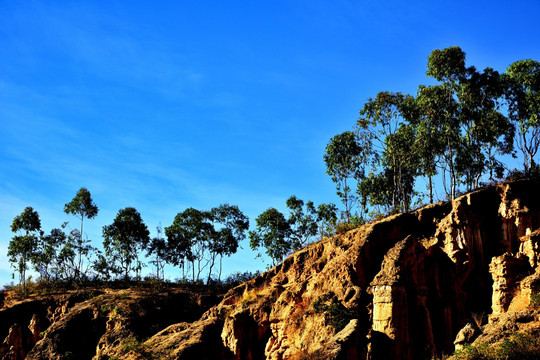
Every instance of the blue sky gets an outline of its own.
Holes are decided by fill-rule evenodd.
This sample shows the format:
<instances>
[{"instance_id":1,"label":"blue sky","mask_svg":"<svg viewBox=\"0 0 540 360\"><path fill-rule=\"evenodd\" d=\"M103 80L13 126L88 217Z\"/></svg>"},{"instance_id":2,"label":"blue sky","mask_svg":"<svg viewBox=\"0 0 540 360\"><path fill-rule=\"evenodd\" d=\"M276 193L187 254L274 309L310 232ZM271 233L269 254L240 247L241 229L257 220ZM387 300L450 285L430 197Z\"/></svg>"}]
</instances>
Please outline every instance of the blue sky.
<instances>
[{"instance_id":1,"label":"blue sky","mask_svg":"<svg viewBox=\"0 0 540 360\"><path fill-rule=\"evenodd\" d=\"M467 63L480 69L489 66L501 71L517 59L540 59L540 1L348 1L182 1L153 3L138 1L0 1L0 281L0 285L10 283L12 271L6 257L12 219L29 205L39 212L46 232L68 220L77 228L77 219L63 213L63 207L83 185L89 189L101 212L86 224L86 235L100 246L102 225L109 225L120 208L136 206L154 236L156 224L170 225L176 214L189 206L206 210L225 202L238 205L250 218L252 225L257 215L269 207L284 209L285 200L291 195L316 202L338 202L333 184L326 174L322 157L325 146L333 135L351 129L365 100L384 90L415 93L417 86L426 82L426 60L431 51L458 44L467 54ZM224 272L264 269L264 265L245 241L241 252L225 262ZM169 271L171 280L179 275Z\"/></svg>"}]
</instances>

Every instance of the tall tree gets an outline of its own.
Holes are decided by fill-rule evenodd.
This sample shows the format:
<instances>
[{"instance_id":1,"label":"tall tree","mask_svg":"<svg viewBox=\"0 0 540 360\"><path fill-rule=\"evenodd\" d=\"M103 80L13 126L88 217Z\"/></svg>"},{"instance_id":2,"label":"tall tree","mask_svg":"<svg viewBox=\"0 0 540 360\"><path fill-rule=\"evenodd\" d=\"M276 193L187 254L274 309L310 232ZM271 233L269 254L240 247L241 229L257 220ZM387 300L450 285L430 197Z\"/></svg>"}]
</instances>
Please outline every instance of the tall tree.
<instances>
[{"instance_id":1,"label":"tall tree","mask_svg":"<svg viewBox=\"0 0 540 360\"><path fill-rule=\"evenodd\" d=\"M191 262L192 276L193 281L199 281L201 273L207 265L205 261L206 252L208 251L210 241L213 235L214 228L211 222L211 214L207 211L201 211L193 208L189 208L177 214L171 226L166 228L165 231L169 247L168 252L168 260L175 266L180 265L184 270L185 261ZM194 274L197 269L197 275Z\"/></svg>"},{"instance_id":2,"label":"tall tree","mask_svg":"<svg viewBox=\"0 0 540 360\"><path fill-rule=\"evenodd\" d=\"M414 137L414 128L407 124L407 118L413 99L410 95L404 95L400 93L380 92L374 99L370 98L360 111L360 117L357 124L360 128L369 133L372 140L374 149L373 166L370 172L382 171L381 175L364 178L363 181L372 182L376 177L389 176L391 181L385 183L390 187L385 191L390 193L391 208L395 211L402 208L408 210L411 196L414 179L416 175L418 166L417 156L413 155L412 148ZM378 197L378 195L365 190L372 187L360 186L359 193L365 197L373 196Z\"/></svg>"},{"instance_id":3,"label":"tall tree","mask_svg":"<svg viewBox=\"0 0 540 360\"><path fill-rule=\"evenodd\" d=\"M367 156L371 149L370 143L370 139L365 137L360 137L352 131L347 131L333 137L326 147L324 159L327 169L327 174L331 176L333 182L335 182L337 187L337 193L345 207L344 214L346 222L350 222L353 208L357 200L350 186L351 181L358 180L364 177L364 173Z\"/></svg>"},{"instance_id":4,"label":"tall tree","mask_svg":"<svg viewBox=\"0 0 540 360\"><path fill-rule=\"evenodd\" d=\"M442 139L438 134L438 130L434 125L427 111L423 117L420 103L423 99L415 98L413 106L414 110L408 119L410 124L416 129L416 135L412 149L414 148L413 155L417 156L418 166L418 175L426 177L428 182L427 187L429 199L429 203L434 203L433 186L433 179L438 173L438 160L444 146Z\"/></svg>"},{"instance_id":5,"label":"tall tree","mask_svg":"<svg viewBox=\"0 0 540 360\"><path fill-rule=\"evenodd\" d=\"M338 220L337 213L338 215L338 209L336 205L332 203L321 203L317 208L316 212L317 216L316 220L318 225L318 235L321 240L325 237L334 235L335 231L334 230Z\"/></svg>"},{"instance_id":6,"label":"tall tree","mask_svg":"<svg viewBox=\"0 0 540 360\"><path fill-rule=\"evenodd\" d=\"M281 212L274 208L269 208L259 215L256 219L256 230L249 232L250 246L254 251L260 247L264 247L268 256L272 259L272 263L274 266L282 260L293 248L294 243L292 237L293 233L290 224Z\"/></svg>"},{"instance_id":7,"label":"tall tree","mask_svg":"<svg viewBox=\"0 0 540 360\"><path fill-rule=\"evenodd\" d=\"M222 204L215 208L211 209L211 217L214 227L214 231L210 233L211 237L209 247L211 260L208 278L208 282L210 281L214 264L217 256L219 256L219 265L218 282L221 277L223 256L229 256L237 252L240 242L246 238L246 232L249 227L249 220L240 210L236 205Z\"/></svg>"},{"instance_id":8,"label":"tall tree","mask_svg":"<svg viewBox=\"0 0 540 360\"><path fill-rule=\"evenodd\" d=\"M312 201L308 201L307 203L293 195L286 202L286 206L289 208L290 212L288 221L291 227L292 233L292 249L296 251L305 246L312 238L316 236L318 231L317 216L317 211Z\"/></svg>"},{"instance_id":9,"label":"tall tree","mask_svg":"<svg viewBox=\"0 0 540 360\"><path fill-rule=\"evenodd\" d=\"M62 229L54 228L49 234L41 236L35 256L35 263L36 271L38 271L43 279L50 281L53 277L57 279L63 271L59 267L58 257L60 248L66 244L67 237Z\"/></svg>"},{"instance_id":10,"label":"tall tree","mask_svg":"<svg viewBox=\"0 0 540 360\"><path fill-rule=\"evenodd\" d=\"M428 58L427 70L426 74L441 82L441 85L421 87L419 93L420 103L430 127L436 129L437 134L441 137L442 151L442 158L450 177L450 194L452 201L456 197L458 182L458 176L456 168L456 156L462 140L460 132L461 124L459 114L459 106L457 96L461 82L466 78L467 72L465 61L466 54L456 45L442 50L435 49Z\"/></svg>"},{"instance_id":11,"label":"tall tree","mask_svg":"<svg viewBox=\"0 0 540 360\"><path fill-rule=\"evenodd\" d=\"M392 211L409 211L414 189L415 179L419 172L420 163L414 148L414 144L416 137L415 127L403 124L398 127L395 133L387 136L385 140L386 144L386 148L382 158L382 165L389 171L392 181Z\"/></svg>"},{"instance_id":12,"label":"tall tree","mask_svg":"<svg viewBox=\"0 0 540 360\"><path fill-rule=\"evenodd\" d=\"M517 126L517 130L516 135L518 148L522 151L524 158L524 169L527 174L535 167L536 163L534 159L540 146L540 62L530 59L513 62L506 70L504 77L507 87L505 96L508 104L508 113L510 118Z\"/></svg>"},{"instance_id":13,"label":"tall tree","mask_svg":"<svg viewBox=\"0 0 540 360\"><path fill-rule=\"evenodd\" d=\"M459 175L465 177L465 183L469 191L479 186L479 180L488 169L490 181L493 181L494 173L500 172L500 164L497 159L497 155L503 155L511 153L513 148L514 127L507 117L503 115L499 109L499 100L502 96L504 88L499 73L491 68L487 68L480 72L471 66L467 70L467 75L461 82L457 95L460 107L460 114L463 130L462 139L462 145L458 150L456 158L456 168Z\"/></svg>"},{"instance_id":14,"label":"tall tree","mask_svg":"<svg viewBox=\"0 0 540 360\"><path fill-rule=\"evenodd\" d=\"M119 211L112 224L103 227L104 247L106 255L111 262L116 265L116 272L119 274L123 273L125 280L128 280L130 271L138 271L139 264L138 259L138 254L142 248L144 248L150 240L149 232L141 217L140 213L134 207L128 207Z\"/></svg>"},{"instance_id":15,"label":"tall tree","mask_svg":"<svg viewBox=\"0 0 540 360\"><path fill-rule=\"evenodd\" d=\"M288 220L292 233L291 237L292 241L292 249L295 251L300 249L313 240L318 235L320 239L331 234L337 221L337 207L333 204L320 204L317 208L312 201L305 202L293 195L286 202L286 207L290 210Z\"/></svg>"},{"instance_id":16,"label":"tall tree","mask_svg":"<svg viewBox=\"0 0 540 360\"><path fill-rule=\"evenodd\" d=\"M167 257L167 243L162 234L163 230L161 224L156 228L157 236L151 239L151 241L146 245L147 255L150 256L154 255L154 259L149 262L156 267L156 279L164 279L164 267Z\"/></svg>"},{"instance_id":17,"label":"tall tree","mask_svg":"<svg viewBox=\"0 0 540 360\"><path fill-rule=\"evenodd\" d=\"M28 263L33 262L37 249L41 228L41 222L38 213L31 207L26 207L23 212L15 217L11 225L12 232L16 234L9 243L8 252L7 254L12 265L19 273L20 283L23 287L23 292L26 292L26 271L28 268Z\"/></svg>"},{"instance_id":18,"label":"tall tree","mask_svg":"<svg viewBox=\"0 0 540 360\"><path fill-rule=\"evenodd\" d=\"M89 247L89 241L84 241L83 237L84 235L83 228L84 218L92 219L97 215L99 210L93 200L89 191L85 187L81 187L73 199L64 206L64 212L80 218L81 222L79 233L79 237L75 246L78 257L76 273L76 277L80 280L81 279L83 264L82 258L83 254L88 253Z\"/></svg>"}]
</instances>

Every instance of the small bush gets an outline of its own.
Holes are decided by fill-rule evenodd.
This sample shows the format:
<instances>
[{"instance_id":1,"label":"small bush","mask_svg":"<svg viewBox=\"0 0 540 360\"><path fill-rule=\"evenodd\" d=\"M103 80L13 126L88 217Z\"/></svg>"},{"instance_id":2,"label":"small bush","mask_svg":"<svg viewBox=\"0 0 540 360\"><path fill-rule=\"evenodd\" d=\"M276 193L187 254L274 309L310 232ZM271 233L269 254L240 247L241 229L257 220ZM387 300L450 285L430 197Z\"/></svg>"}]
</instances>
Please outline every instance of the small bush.
<instances>
[{"instance_id":1,"label":"small bush","mask_svg":"<svg viewBox=\"0 0 540 360\"><path fill-rule=\"evenodd\" d=\"M141 344L135 337L131 337L127 339L122 343L122 352L124 353L128 353L132 351L139 352L141 345Z\"/></svg>"},{"instance_id":2,"label":"small bush","mask_svg":"<svg viewBox=\"0 0 540 360\"><path fill-rule=\"evenodd\" d=\"M530 299L530 304L529 304L531 308L536 310L540 310L540 293L532 293Z\"/></svg>"},{"instance_id":3,"label":"small bush","mask_svg":"<svg viewBox=\"0 0 540 360\"><path fill-rule=\"evenodd\" d=\"M224 285L233 287L248 281L261 274L259 270L254 273L247 271L245 272L235 272L231 274L225 279L222 282Z\"/></svg>"},{"instance_id":4,"label":"small bush","mask_svg":"<svg viewBox=\"0 0 540 360\"><path fill-rule=\"evenodd\" d=\"M355 318L354 314L351 310L346 307L332 294L324 294L312 303L312 306L316 314L317 313L321 313L325 314L333 327L339 332L349 323L351 319Z\"/></svg>"},{"instance_id":5,"label":"small bush","mask_svg":"<svg viewBox=\"0 0 540 360\"><path fill-rule=\"evenodd\" d=\"M497 346L489 345L484 343L473 345L466 345L461 349L455 352L453 358L457 360L531 360L540 358L540 338L524 332L516 332L509 335L502 343Z\"/></svg>"}]
</instances>

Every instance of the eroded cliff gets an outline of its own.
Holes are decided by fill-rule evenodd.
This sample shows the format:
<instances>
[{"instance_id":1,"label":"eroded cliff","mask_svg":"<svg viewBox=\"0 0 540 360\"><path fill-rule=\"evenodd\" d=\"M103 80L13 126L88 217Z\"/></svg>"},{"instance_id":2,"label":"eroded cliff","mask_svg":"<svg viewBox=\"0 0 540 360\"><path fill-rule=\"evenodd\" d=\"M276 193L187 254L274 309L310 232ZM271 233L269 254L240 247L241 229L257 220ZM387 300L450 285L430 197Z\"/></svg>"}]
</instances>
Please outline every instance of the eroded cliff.
<instances>
[{"instance_id":1,"label":"eroded cliff","mask_svg":"<svg viewBox=\"0 0 540 360\"><path fill-rule=\"evenodd\" d=\"M72 315L52 323L46 335L29 352L27 358L44 359L56 354L61 359L63 350L58 347L69 320L81 319L100 336L87 343L95 344L94 359L126 358L217 359L426 359L454 352L456 335L479 313L490 314L490 326L494 328L508 319L508 314L525 310L532 295L540 291L539 243L540 239L540 183L536 180L524 180L488 187L465 195L452 202L434 204L410 213L394 215L335 237L323 240L291 255L280 265L229 291L221 302L204 313L198 320L186 318L166 327L164 323L152 329L149 321L145 333L134 331L131 316L137 317L136 309L117 321L103 314L102 308L85 301L73 308ZM463 341L473 341L473 335L463 335ZM162 307L161 311L166 313L170 308ZM133 337L132 346L125 346ZM533 322L537 315L529 315Z\"/></svg>"}]
</instances>

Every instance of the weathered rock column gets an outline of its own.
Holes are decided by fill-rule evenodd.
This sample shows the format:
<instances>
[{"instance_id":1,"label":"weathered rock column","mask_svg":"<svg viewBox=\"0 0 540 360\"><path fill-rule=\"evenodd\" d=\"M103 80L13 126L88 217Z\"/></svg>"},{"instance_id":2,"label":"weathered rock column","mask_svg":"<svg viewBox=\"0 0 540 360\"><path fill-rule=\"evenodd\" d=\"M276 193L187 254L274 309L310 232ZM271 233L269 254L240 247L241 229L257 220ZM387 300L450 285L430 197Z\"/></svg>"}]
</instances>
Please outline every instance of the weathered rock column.
<instances>
[{"instance_id":1,"label":"weathered rock column","mask_svg":"<svg viewBox=\"0 0 540 360\"><path fill-rule=\"evenodd\" d=\"M492 305L492 316L494 316L506 312L514 296L514 292L517 282L526 275L529 267L528 258L524 257L516 257L509 253L504 253L506 254L493 258L490 264L490 273L492 274L493 282Z\"/></svg>"}]
</instances>

